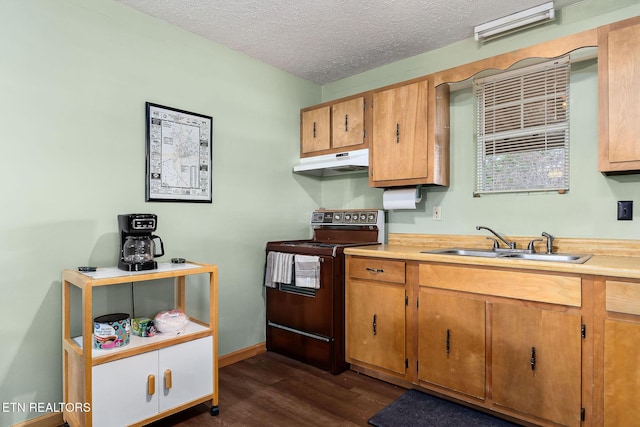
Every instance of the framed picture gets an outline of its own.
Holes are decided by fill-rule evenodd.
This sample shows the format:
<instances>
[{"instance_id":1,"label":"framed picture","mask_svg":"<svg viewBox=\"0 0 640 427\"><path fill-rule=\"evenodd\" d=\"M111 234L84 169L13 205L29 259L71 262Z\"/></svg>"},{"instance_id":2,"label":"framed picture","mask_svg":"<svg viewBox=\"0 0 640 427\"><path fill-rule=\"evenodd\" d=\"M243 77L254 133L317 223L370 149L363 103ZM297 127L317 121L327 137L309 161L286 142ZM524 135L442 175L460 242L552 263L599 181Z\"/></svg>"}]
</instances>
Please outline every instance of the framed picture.
<instances>
[{"instance_id":1,"label":"framed picture","mask_svg":"<svg viewBox=\"0 0 640 427\"><path fill-rule=\"evenodd\" d=\"M146 201L177 202L193 202L212 203L212 136L213 122L212 117L146 102Z\"/></svg>"}]
</instances>

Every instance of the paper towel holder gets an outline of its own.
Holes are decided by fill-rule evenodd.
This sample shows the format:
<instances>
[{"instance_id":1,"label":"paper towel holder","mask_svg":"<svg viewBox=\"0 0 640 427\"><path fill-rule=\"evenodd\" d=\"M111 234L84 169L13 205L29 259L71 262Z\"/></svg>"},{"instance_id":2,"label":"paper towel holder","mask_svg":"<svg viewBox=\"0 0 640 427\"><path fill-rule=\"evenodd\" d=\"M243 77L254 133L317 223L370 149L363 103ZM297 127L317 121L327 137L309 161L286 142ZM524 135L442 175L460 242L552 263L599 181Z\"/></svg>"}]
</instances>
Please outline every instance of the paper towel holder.
<instances>
[{"instance_id":1,"label":"paper towel holder","mask_svg":"<svg viewBox=\"0 0 640 427\"><path fill-rule=\"evenodd\" d=\"M421 189L422 191L422 185L417 185L416 188L416 203L419 203L422 199Z\"/></svg>"},{"instance_id":2,"label":"paper towel holder","mask_svg":"<svg viewBox=\"0 0 640 427\"><path fill-rule=\"evenodd\" d=\"M416 186L415 197L415 202L417 203L421 202L422 198L422 194L421 193L422 189L422 185L420 184ZM388 188L386 188L382 191L384 191L396 189L399 187L392 187Z\"/></svg>"},{"instance_id":3,"label":"paper towel holder","mask_svg":"<svg viewBox=\"0 0 640 427\"><path fill-rule=\"evenodd\" d=\"M420 202L422 198L421 192L422 188L422 185L420 184L416 186L416 190L415 195L416 203ZM389 190L391 190L398 187L392 187L388 188L385 188L384 191Z\"/></svg>"}]
</instances>

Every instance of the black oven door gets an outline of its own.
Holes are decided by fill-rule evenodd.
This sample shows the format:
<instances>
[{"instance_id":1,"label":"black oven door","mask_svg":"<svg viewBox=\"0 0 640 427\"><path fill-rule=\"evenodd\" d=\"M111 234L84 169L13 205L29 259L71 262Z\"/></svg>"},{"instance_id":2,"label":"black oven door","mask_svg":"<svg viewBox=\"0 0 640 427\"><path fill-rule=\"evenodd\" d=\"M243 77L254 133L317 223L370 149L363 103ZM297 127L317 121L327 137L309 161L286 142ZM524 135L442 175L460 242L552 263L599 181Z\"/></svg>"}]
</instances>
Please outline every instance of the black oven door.
<instances>
[{"instance_id":1,"label":"black oven door","mask_svg":"<svg viewBox=\"0 0 640 427\"><path fill-rule=\"evenodd\" d=\"M276 288L266 288L267 322L308 333L326 337L332 337L334 325L333 312L336 299L334 281L333 256L322 256L320 275L320 289L303 288L292 285L281 285Z\"/></svg>"},{"instance_id":2,"label":"black oven door","mask_svg":"<svg viewBox=\"0 0 640 427\"><path fill-rule=\"evenodd\" d=\"M278 288L266 288L266 342L267 350L282 354L336 374L348 369L344 355L344 264L340 259L329 256L321 256L320 289L310 292L304 288L294 289L290 287Z\"/></svg>"}]
</instances>

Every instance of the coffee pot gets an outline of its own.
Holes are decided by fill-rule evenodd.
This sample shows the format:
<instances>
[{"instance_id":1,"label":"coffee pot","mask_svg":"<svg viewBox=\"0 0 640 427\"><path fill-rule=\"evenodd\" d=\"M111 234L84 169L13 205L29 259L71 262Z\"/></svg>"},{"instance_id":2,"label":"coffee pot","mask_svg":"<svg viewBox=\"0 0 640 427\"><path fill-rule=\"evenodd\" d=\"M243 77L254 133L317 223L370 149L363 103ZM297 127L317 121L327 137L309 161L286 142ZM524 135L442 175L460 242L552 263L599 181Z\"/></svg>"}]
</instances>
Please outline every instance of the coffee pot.
<instances>
[{"instance_id":1,"label":"coffee pot","mask_svg":"<svg viewBox=\"0 0 640 427\"><path fill-rule=\"evenodd\" d=\"M159 236L152 234L156 229L157 223L157 217L153 214L124 214L118 216L118 220L120 236L120 258L118 264L119 269L127 271L140 271L157 269L157 263L154 258L164 256L164 249L162 240ZM156 240L159 244L160 248L159 252L156 252Z\"/></svg>"},{"instance_id":2,"label":"coffee pot","mask_svg":"<svg viewBox=\"0 0 640 427\"><path fill-rule=\"evenodd\" d=\"M124 261L130 263L137 263L139 264L152 261L156 257L164 255L163 243L160 237L155 235L147 236L137 236L129 235L126 239L123 245L122 252ZM160 246L160 253L156 253L154 240L158 239Z\"/></svg>"}]
</instances>

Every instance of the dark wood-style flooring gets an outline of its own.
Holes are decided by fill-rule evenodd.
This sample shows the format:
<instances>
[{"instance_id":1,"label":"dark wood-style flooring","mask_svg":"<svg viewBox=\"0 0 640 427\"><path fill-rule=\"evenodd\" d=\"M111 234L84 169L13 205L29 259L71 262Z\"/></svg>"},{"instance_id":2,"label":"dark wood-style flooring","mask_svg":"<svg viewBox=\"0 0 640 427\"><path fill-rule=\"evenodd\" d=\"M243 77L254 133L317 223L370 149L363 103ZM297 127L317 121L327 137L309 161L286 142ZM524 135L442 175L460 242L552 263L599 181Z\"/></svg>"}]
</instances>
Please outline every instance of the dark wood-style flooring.
<instances>
[{"instance_id":1,"label":"dark wood-style flooring","mask_svg":"<svg viewBox=\"0 0 640 427\"><path fill-rule=\"evenodd\" d=\"M404 393L405 389L350 371L335 375L271 352L267 352L219 369L219 416L211 416L208 403L200 405L152 424L153 427L235 426L293 426L297 427L312 426L367 426L368 419Z\"/></svg>"}]
</instances>

